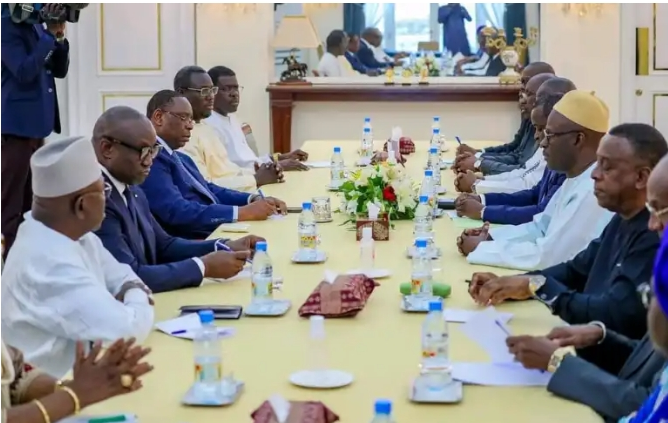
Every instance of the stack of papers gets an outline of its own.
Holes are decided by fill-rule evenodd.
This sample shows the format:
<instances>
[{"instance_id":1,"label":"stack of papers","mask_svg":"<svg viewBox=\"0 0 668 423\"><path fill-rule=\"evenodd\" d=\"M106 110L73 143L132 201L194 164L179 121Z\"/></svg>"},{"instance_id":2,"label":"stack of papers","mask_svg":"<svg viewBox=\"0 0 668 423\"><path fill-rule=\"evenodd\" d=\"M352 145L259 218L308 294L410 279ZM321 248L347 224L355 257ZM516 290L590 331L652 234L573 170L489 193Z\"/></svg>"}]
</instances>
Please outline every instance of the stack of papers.
<instances>
[{"instance_id":1,"label":"stack of papers","mask_svg":"<svg viewBox=\"0 0 668 423\"><path fill-rule=\"evenodd\" d=\"M491 363L453 363L453 378L464 383L493 386L546 386L551 378L551 373L537 370L526 369L519 363L514 360L514 356L510 353L506 344L506 338L510 335L510 331L500 314L491 307L472 316L465 324L460 327L464 334L479 345L490 357Z\"/></svg>"},{"instance_id":2,"label":"stack of papers","mask_svg":"<svg viewBox=\"0 0 668 423\"><path fill-rule=\"evenodd\" d=\"M194 339L195 335L202 325L198 314L192 313L176 318L160 322L155 325L157 329L169 335L184 339ZM224 338L232 336L235 332L234 328L226 327L218 327L219 337Z\"/></svg>"}]
</instances>

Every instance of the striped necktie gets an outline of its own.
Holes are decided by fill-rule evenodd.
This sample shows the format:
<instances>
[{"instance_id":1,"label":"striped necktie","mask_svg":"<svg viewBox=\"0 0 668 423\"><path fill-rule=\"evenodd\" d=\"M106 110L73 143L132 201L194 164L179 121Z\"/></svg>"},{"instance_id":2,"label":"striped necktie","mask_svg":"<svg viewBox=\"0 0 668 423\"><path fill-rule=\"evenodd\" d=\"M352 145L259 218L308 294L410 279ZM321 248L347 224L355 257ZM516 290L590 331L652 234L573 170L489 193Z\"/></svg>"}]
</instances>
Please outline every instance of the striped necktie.
<instances>
[{"instance_id":1,"label":"striped necktie","mask_svg":"<svg viewBox=\"0 0 668 423\"><path fill-rule=\"evenodd\" d=\"M216 198L211 191L198 180L186 167L183 163L179 156L177 152L173 152L172 156L175 161L190 180L191 184L201 193L208 197L216 205L218 202Z\"/></svg>"}]
</instances>

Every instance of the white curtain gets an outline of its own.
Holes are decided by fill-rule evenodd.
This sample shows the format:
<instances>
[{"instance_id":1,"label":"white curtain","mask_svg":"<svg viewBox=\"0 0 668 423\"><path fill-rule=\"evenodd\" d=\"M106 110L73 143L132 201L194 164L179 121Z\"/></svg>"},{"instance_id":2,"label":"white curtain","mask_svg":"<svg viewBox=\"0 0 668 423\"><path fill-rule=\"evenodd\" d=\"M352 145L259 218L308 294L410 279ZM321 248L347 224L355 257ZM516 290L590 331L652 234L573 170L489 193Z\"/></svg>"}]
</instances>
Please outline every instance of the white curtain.
<instances>
[{"instance_id":1,"label":"white curtain","mask_svg":"<svg viewBox=\"0 0 668 423\"><path fill-rule=\"evenodd\" d=\"M384 4L380 3L365 3L364 7L366 27L375 27L380 28L384 26Z\"/></svg>"},{"instance_id":2,"label":"white curtain","mask_svg":"<svg viewBox=\"0 0 668 423\"><path fill-rule=\"evenodd\" d=\"M476 3L476 26L485 25L490 25L502 29L504 25L505 3Z\"/></svg>"}]
</instances>

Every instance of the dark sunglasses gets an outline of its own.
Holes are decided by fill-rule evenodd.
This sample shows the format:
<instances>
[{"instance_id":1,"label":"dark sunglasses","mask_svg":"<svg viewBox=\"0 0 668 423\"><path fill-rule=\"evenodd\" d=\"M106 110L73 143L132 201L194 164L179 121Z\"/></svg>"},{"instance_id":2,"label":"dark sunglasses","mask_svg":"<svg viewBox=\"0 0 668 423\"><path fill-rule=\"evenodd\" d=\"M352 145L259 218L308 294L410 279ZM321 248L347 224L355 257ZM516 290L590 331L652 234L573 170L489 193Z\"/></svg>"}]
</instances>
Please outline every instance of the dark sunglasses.
<instances>
[{"instance_id":1,"label":"dark sunglasses","mask_svg":"<svg viewBox=\"0 0 668 423\"><path fill-rule=\"evenodd\" d=\"M156 142L153 146L137 147L119 139L111 137L106 137L109 141L139 153L140 161L144 162L148 158L154 159L159 153L162 148L161 144Z\"/></svg>"}]
</instances>

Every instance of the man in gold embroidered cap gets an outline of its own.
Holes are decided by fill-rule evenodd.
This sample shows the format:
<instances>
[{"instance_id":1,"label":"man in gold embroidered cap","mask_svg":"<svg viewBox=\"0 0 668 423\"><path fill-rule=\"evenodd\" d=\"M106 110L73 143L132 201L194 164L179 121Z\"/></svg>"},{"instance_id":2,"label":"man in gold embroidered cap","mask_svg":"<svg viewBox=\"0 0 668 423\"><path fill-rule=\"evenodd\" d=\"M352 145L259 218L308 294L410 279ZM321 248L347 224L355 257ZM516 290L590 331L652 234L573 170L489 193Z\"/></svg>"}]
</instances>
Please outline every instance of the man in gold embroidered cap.
<instances>
[{"instance_id":1,"label":"man in gold embroidered cap","mask_svg":"<svg viewBox=\"0 0 668 423\"><path fill-rule=\"evenodd\" d=\"M119 338L137 337L142 342L150 331L153 323L153 310L148 290L128 265L118 263L93 232L103 222L106 194L111 189L104 183L90 138L75 137L48 143L31 157L32 180L34 196L32 208L19 228L14 246L8 255L3 274L1 304L3 341L23 351L29 361L56 377L62 377L73 367L76 341L95 341L112 342Z\"/></svg>"},{"instance_id":2,"label":"man in gold embroidered cap","mask_svg":"<svg viewBox=\"0 0 668 423\"><path fill-rule=\"evenodd\" d=\"M465 232L459 241L459 247L470 263L526 270L543 269L571 259L599 236L613 214L600 207L593 193L594 185L591 175L596 163L596 153L601 139L608 129L609 113L607 106L592 93L580 90L567 92L554 107L548 118L544 136L541 146L549 169L565 173L567 178L551 199L543 212L535 215L532 222L516 226L506 226L489 230L486 226L478 231Z\"/></svg>"}]
</instances>

